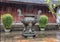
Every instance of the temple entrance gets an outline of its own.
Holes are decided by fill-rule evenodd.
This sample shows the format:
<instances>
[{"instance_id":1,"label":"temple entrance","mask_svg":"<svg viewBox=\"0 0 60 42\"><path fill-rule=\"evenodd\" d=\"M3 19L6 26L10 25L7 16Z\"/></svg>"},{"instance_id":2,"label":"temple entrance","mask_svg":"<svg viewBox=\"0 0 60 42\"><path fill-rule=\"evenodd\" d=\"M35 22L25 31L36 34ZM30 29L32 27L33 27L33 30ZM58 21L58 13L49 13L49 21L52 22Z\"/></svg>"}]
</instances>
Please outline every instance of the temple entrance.
<instances>
[{"instance_id":1,"label":"temple entrance","mask_svg":"<svg viewBox=\"0 0 60 42\"><path fill-rule=\"evenodd\" d=\"M56 22L52 15L49 11L48 6L43 4L42 5L38 4L17 4L13 3L15 4L9 3L1 3L0 6L1 7L0 11L0 15L2 15L6 13L10 13L14 18L13 17L13 22L19 22L17 9L20 9L21 10L21 14L27 16L36 16L36 18L39 12L37 12L41 10L41 15L44 14L48 16L48 20L49 24L51 21L52 23ZM2 7L2 5L3 5L3 6ZM51 19L52 18L54 19Z\"/></svg>"}]
</instances>

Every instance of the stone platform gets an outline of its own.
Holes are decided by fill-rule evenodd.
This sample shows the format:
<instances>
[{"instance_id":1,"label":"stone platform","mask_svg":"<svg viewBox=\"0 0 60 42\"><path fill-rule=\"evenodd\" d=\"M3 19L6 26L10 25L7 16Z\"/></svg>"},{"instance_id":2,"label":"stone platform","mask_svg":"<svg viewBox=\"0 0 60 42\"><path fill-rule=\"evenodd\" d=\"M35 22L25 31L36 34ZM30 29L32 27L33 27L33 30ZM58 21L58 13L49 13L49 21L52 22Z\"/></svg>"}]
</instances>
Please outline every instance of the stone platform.
<instances>
[{"instance_id":1,"label":"stone platform","mask_svg":"<svg viewBox=\"0 0 60 42\"><path fill-rule=\"evenodd\" d=\"M0 42L60 42L60 31L44 31L44 34L47 36L43 37L39 37L38 34L41 34L41 31L37 31L37 34L35 38L30 37L26 38L23 38L21 34L22 34L22 31L15 31L13 32L8 33L2 32L1 33L1 38Z\"/></svg>"}]
</instances>

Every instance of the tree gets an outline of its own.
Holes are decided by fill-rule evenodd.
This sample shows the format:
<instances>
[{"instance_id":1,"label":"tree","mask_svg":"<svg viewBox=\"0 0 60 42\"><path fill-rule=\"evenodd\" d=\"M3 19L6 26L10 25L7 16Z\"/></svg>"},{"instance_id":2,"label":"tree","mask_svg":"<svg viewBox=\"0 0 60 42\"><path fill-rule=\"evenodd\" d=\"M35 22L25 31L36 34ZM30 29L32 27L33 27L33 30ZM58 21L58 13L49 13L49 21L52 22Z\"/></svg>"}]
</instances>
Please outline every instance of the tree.
<instances>
[{"instance_id":1,"label":"tree","mask_svg":"<svg viewBox=\"0 0 60 42\"><path fill-rule=\"evenodd\" d=\"M57 14L54 10L58 5L60 2L60 0L57 1L57 3L53 4L51 0L45 0L46 4L47 4L49 9L55 19L56 14ZM59 16L60 18L60 14L58 14ZM60 19L59 20L60 22ZM58 23L58 25L59 25L59 24Z\"/></svg>"},{"instance_id":2,"label":"tree","mask_svg":"<svg viewBox=\"0 0 60 42\"><path fill-rule=\"evenodd\" d=\"M51 0L47 0L45 1L48 6L49 10L52 14L55 19L55 13L54 9L57 5L52 3Z\"/></svg>"}]
</instances>

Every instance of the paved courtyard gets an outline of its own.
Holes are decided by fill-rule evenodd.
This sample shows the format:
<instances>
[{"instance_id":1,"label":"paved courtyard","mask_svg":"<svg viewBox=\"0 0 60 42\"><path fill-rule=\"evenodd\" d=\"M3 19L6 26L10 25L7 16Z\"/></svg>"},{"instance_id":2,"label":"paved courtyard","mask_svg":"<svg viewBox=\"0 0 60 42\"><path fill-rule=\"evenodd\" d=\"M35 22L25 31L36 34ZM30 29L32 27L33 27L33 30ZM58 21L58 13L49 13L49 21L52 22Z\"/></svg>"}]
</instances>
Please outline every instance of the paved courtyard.
<instances>
[{"instance_id":1,"label":"paved courtyard","mask_svg":"<svg viewBox=\"0 0 60 42\"><path fill-rule=\"evenodd\" d=\"M46 37L39 37L39 35L37 35L42 33L39 31L37 31L37 34L35 38L30 37L26 38L23 38L21 34L23 33L20 31L15 31L13 32L7 33L1 32L1 38L0 42L60 42L60 31L46 31L44 32L45 36Z\"/></svg>"}]
</instances>

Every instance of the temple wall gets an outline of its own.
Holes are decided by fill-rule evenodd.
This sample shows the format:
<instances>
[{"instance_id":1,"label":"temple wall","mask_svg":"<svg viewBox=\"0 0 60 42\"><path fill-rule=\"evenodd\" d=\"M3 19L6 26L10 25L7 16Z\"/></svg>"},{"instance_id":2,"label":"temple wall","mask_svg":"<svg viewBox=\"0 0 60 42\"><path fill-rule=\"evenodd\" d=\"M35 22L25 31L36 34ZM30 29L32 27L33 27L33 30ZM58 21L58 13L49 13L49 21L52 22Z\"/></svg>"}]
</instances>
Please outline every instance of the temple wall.
<instances>
[{"instance_id":1,"label":"temple wall","mask_svg":"<svg viewBox=\"0 0 60 42\"><path fill-rule=\"evenodd\" d=\"M28 9L30 8L26 9L27 7L21 4L20 6L14 4L10 5L12 4L7 5L9 4L2 4L4 5L0 5L0 16L2 16L2 15L6 13L10 13L13 17L13 22L18 22L19 21L18 16L18 14L17 9L20 8L21 10L21 14L32 14L37 15L38 14L38 10L42 10L41 16L43 14L48 16L48 22L52 22L52 23L57 21L55 20L57 19L53 18L52 14L48 12L47 8L45 8L41 6L41 8L38 8L38 6L33 7L33 9L32 10ZM1 20L1 17L0 18Z\"/></svg>"}]
</instances>

